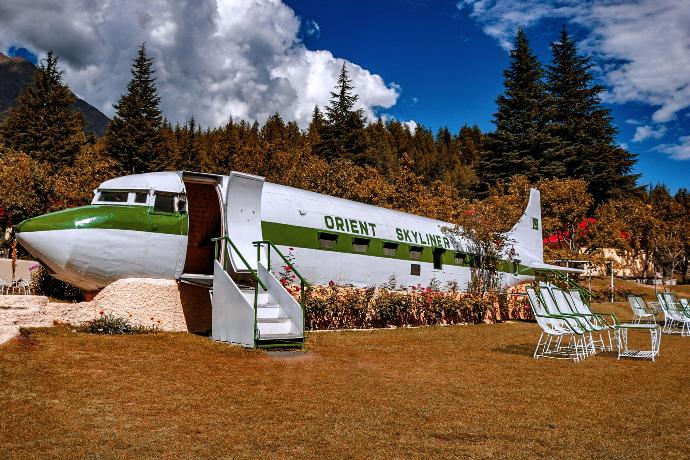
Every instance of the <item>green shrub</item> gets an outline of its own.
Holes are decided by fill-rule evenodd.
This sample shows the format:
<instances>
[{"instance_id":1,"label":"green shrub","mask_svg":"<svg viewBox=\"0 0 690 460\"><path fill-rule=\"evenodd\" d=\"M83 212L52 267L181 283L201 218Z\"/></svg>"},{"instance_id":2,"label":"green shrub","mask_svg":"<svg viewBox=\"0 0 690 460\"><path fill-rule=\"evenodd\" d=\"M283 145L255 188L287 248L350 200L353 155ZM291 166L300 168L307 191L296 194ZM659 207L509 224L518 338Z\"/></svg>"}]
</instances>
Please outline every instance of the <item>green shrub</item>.
<instances>
[{"instance_id":1,"label":"green shrub","mask_svg":"<svg viewBox=\"0 0 690 460\"><path fill-rule=\"evenodd\" d=\"M69 284L56 279L49 275L48 272L44 266L36 264L35 268L31 267L31 288L33 293L37 295L42 295L55 298L62 300L75 301L83 301L83 295L81 290Z\"/></svg>"},{"instance_id":2,"label":"green shrub","mask_svg":"<svg viewBox=\"0 0 690 460\"><path fill-rule=\"evenodd\" d=\"M102 310L99 317L85 324L81 329L84 332L99 334L139 334L156 332L156 328L149 328L142 326L133 325L126 319L118 317L108 313L103 314Z\"/></svg>"}]
</instances>

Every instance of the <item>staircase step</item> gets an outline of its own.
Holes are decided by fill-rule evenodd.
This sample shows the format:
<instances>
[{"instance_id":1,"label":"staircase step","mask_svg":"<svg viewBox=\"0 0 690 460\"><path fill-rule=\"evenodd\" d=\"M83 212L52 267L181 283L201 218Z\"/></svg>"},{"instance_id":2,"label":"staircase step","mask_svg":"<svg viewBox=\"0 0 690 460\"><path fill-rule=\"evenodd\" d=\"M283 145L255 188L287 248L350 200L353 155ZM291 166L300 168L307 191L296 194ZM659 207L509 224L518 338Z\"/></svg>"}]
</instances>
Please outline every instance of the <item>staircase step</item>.
<instances>
[{"instance_id":1,"label":"staircase step","mask_svg":"<svg viewBox=\"0 0 690 460\"><path fill-rule=\"evenodd\" d=\"M263 334L259 337L258 341L271 341L286 340L284 341L293 340L303 340L302 334L293 334Z\"/></svg>"},{"instance_id":2,"label":"staircase step","mask_svg":"<svg viewBox=\"0 0 690 460\"><path fill-rule=\"evenodd\" d=\"M275 319L279 318L284 319L288 319L284 315L282 310L277 304L271 305L259 306L257 310L257 319Z\"/></svg>"},{"instance_id":3,"label":"staircase step","mask_svg":"<svg viewBox=\"0 0 690 460\"><path fill-rule=\"evenodd\" d=\"M289 335L292 330L292 321L288 318L262 318L257 320L257 327L260 333L260 337L264 337L266 335L272 335L276 334L281 335Z\"/></svg>"}]
</instances>

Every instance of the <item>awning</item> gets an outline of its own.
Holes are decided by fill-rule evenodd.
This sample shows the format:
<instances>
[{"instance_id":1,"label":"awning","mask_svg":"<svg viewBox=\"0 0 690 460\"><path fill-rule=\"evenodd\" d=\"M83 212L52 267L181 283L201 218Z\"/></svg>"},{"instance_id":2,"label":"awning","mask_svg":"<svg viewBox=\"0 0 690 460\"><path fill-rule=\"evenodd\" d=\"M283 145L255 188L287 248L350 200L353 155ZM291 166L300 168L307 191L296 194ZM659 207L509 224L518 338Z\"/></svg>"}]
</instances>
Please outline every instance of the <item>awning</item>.
<instances>
[{"instance_id":1,"label":"awning","mask_svg":"<svg viewBox=\"0 0 690 460\"><path fill-rule=\"evenodd\" d=\"M541 271L546 272L555 271L569 273L577 274L581 274L585 273L585 270L569 267L565 267L557 265L549 264L541 262L534 262L528 265L536 271Z\"/></svg>"}]
</instances>

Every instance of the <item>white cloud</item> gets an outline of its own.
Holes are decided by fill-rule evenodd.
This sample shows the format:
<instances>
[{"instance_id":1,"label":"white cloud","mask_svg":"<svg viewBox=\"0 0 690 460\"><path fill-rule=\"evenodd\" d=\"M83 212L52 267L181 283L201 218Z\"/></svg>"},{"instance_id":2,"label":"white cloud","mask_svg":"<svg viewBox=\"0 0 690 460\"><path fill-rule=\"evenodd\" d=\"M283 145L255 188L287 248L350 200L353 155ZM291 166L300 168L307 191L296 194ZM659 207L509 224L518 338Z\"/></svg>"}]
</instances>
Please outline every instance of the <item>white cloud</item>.
<instances>
[{"instance_id":1,"label":"white cloud","mask_svg":"<svg viewBox=\"0 0 690 460\"><path fill-rule=\"evenodd\" d=\"M308 124L314 105L326 106L344 61L351 77L362 109L373 120L376 107L388 108L396 103L401 89L356 64L336 58L328 51L307 49L299 40L300 18L280 0L203 0L192 2L179 2L172 0L125 0L97 2L90 0L28 0L23 2L0 2L0 45L3 49L18 43L44 55L49 48L59 55L66 80L77 94L109 115L113 114L112 106L123 92L130 77L129 69L138 45L145 40L151 56L155 58L159 88L164 113L172 122L183 121L193 115L203 126L219 126L231 118L261 121L276 111L289 120L295 120L303 127ZM309 25L318 30L316 22Z\"/></svg>"},{"instance_id":2,"label":"white cloud","mask_svg":"<svg viewBox=\"0 0 690 460\"><path fill-rule=\"evenodd\" d=\"M690 0L639 0L634 2L617 0L604 0L584 2L576 0L465 0L457 4L459 8L469 10L472 17L482 24L484 32L497 39L502 48L510 49L510 42L518 27L529 27L543 19L556 18L568 20L590 31L582 44L584 49L594 55L598 62L603 62L604 78L610 90L606 100L617 103L642 102L657 108L652 117L655 123L664 123L673 119L678 112L690 106L690 54L687 47L690 40Z\"/></svg>"},{"instance_id":3,"label":"white cloud","mask_svg":"<svg viewBox=\"0 0 690 460\"><path fill-rule=\"evenodd\" d=\"M318 23L314 20L308 20L304 22L304 28L306 35L318 37L320 36L320 27Z\"/></svg>"},{"instance_id":4,"label":"white cloud","mask_svg":"<svg viewBox=\"0 0 690 460\"><path fill-rule=\"evenodd\" d=\"M406 125L414 135L418 125L417 121L411 120L409 121L402 122L402 124Z\"/></svg>"},{"instance_id":5,"label":"white cloud","mask_svg":"<svg viewBox=\"0 0 690 460\"><path fill-rule=\"evenodd\" d=\"M665 126L659 126L656 128L646 125L641 125L636 128L634 135L631 142L640 142L644 141L648 139L654 139L658 140L665 136L667 129Z\"/></svg>"},{"instance_id":6,"label":"white cloud","mask_svg":"<svg viewBox=\"0 0 690 460\"><path fill-rule=\"evenodd\" d=\"M662 144L655 149L658 150L669 155L671 157L677 160L690 160L690 136L681 136L679 139L679 143L675 144Z\"/></svg>"}]
</instances>

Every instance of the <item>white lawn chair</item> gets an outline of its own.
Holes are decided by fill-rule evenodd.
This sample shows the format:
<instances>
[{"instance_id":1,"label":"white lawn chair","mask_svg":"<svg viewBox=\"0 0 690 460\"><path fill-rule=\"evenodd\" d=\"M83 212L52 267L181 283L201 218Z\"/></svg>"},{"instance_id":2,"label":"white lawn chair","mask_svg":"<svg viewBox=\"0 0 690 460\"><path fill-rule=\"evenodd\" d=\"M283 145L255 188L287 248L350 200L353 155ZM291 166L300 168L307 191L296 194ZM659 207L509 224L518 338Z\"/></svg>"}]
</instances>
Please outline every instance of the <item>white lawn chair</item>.
<instances>
[{"instance_id":1,"label":"white lawn chair","mask_svg":"<svg viewBox=\"0 0 690 460\"><path fill-rule=\"evenodd\" d=\"M586 354L594 354L596 350L593 345L593 341L591 335L592 329L588 327L586 322L578 315L574 314L566 308L563 312L559 309L555 299L550 289L552 286L543 282L539 284L540 287L539 294L547 313L566 322L575 332L582 335L585 345L585 350Z\"/></svg>"},{"instance_id":2,"label":"white lawn chair","mask_svg":"<svg viewBox=\"0 0 690 460\"><path fill-rule=\"evenodd\" d=\"M651 323L656 323L655 311L647 307L643 298L639 296L629 295L628 297L628 301L633 312L633 322L636 323L646 322Z\"/></svg>"},{"instance_id":3,"label":"white lawn chair","mask_svg":"<svg viewBox=\"0 0 690 460\"><path fill-rule=\"evenodd\" d=\"M533 287L529 286L526 289L529 301L536 320L542 330L540 337L533 356L536 360L541 357L568 359L573 359L576 363L587 356L585 340L583 335L571 327L568 322L560 318L557 318L547 312ZM564 337L569 338L569 344L565 345L562 342Z\"/></svg>"},{"instance_id":4,"label":"white lawn chair","mask_svg":"<svg viewBox=\"0 0 690 460\"><path fill-rule=\"evenodd\" d=\"M9 294L10 283L7 282L7 281L0 279L0 295L4 295Z\"/></svg>"},{"instance_id":5,"label":"white lawn chair","mask_svg":"<svg viewBox=\"0 0 690 460\"><path fill-rule=\"evenodd\" d=\"M597 349L610 351L613 350L613 344L610 332L612 329L598 316L589 312L587 313L578 311L575 305L575 301L570 296L570 294L555 286L544 285L540 291L545 295L550 293L557 309L563 314L576 319L587 332L589 339L589 343L592 353L595 353ZM609 346L605 345L606 341L603 333L607 334ZM593 338L595 333L598 337L598 339Z\"/></svg>"},{"instance_id":6,"label":"white lawn chair","mask_svg":"<svg viewBox=\"0 0 690 460\"><path fill-rule=\"evenodd\" d=\"M577 311L584 314L594 315L598 320L600 325L603 325L615 330L620 322L615 314L595 311L592 311L589 306L582 297L581 293L577 290L570 290L570 296Z\"/></svg>"},{"instance_id":7,"label":"white lawn chair","mask_svg":"<svg viewBox=\"0 0 690 460\"><path fill-rule=\"evenodd\" d=\"M31 295L31 290L29 282L23 279L19 279L16 283L16 288L17 292L21 295Z\"/></svg>"},{"instance_id":8,"label":"white lawn chair","mask_svg":"<svg viewBox=\"0 0 690 460\"><path fill-rule=\"evenodd\" d=\"M658 293L657 295L660 305L664 312L665 320L663 332L668 334L679 333L683 336L690 335L690 314L687 313L681 304L677 300L673 294L669 293Z\"/></svg>"}]
</instances>

